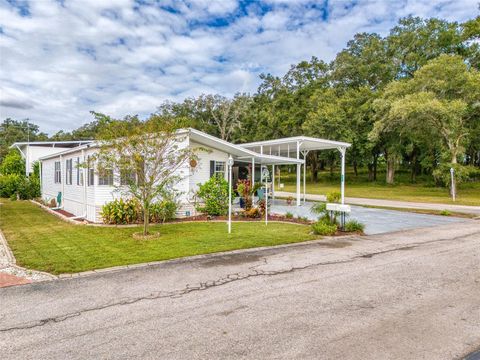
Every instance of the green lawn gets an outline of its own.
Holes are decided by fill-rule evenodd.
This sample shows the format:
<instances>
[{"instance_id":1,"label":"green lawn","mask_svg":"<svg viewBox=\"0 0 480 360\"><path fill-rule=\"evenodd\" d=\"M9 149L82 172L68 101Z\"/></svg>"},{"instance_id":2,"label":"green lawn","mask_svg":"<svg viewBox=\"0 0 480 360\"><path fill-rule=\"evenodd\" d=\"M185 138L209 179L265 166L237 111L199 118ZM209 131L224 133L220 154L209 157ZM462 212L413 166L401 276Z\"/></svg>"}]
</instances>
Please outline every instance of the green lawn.
<instances>
[{"instance_id":1,"label":"green lawn","mask_svg":"<svg viewBox=\"0 0 480 360\"><path fill-rule=\"evenodd\" d=\"M78 272L115 266L162 260L215 252L299 242L313 239L317 237L310 234L310 227L301 225L278 223L269 223L267 227L262 222L242 223L232 223L232 235L227 234L226 223L179 223L152 226L152 231L161 231L161 237L155 240L133 240L132 233L141 231L139 227L127 228L114 228L71 225L48 213L35 205L25 201L13 201L0 199L0 226L17 260L18 264L27 268L45 271L55 274Z\"/></svg>"},{"instance_id":2,"label":"green lawn","mask_svg":"<svg viewBox=\"0 0 480 360\"><path fill-rule=\"evenodd\" d=\"M410 183L409 178L409 174L399 173L396 177L397 184L391 185L385 184L383 172L378 175L378 181L372 183L367 181L366 173L360 173L357 178L350 170L346 175L345 194L349 197L370 198L419 202L424 202L480 206L480 182L473 182L460 185L456 202L452 201L446 188L436 187L425 177L419 177L418 182L414 184ZM310 177L307 173L307 193L314 194L324 194L334 191L340 191L340 177L337 173L331 178L329 172L326 171L319 174L319 180L316 184L310 181ZM281 180L285 185L284 191L295 192L296 188L294 174L286 174L281 176Z\"/></svg>"}]
</instances>

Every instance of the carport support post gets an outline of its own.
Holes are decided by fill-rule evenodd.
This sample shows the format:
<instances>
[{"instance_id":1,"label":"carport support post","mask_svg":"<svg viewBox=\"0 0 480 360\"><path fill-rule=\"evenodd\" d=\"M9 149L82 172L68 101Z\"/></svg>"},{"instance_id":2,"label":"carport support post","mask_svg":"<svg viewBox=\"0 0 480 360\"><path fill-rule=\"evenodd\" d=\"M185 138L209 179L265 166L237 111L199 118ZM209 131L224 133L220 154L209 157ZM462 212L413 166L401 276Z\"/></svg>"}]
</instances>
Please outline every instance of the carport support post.
<instances>
[{"instance_id":1,"label":"carport support post","mask_svg":"<svg viewBox=\"0 0 480 360\"><path fill-rule=\"evenodd\" d=\"M296 195L297 199L296 201L296 205L299 206L301 205L301 194L300 190L301 174L301 164L297 164L296 185ZM301 159L300 158L300 143L298 140L296 144L297 150L297 160Z\"/></svg>"},{"instance_id":2,"label":"carport support post","mask_svg":"<svg viewBox=\"0 0 480 360\"><path fill-rule=\"evenodd\" d=\"M272 203L274 202L275 198L275 166L276 165L272 164L272 201L273 199Z\"/></svg>"},{"instance_id":3,"label":"carport support post","mask_svg":"<svg viewBox=\"0 0 480 360\"><path fill-rule=\"evenodd\" d=\"M252 172L251 176L252 176L251 186L252 190L253 190L255 183L255 159L256 158L252 157ZM255 194L256 193L252 192L252 205L254 205L255 201Z\"/></svg>"},{"instance_id":4,"label":"carport support post","mask_svg":"<svg viewBox=\"0 0 480 360\"><path fill-rule=\"evenodd\" d=\"M302 153L304 159L303 170L303 199L304 205L306 202L306 158L308 154L309 151L307 150L303 150Z\"/></svg>"},{"instance_id":5,"label":"carport support post","mask_svg":"<svg viewBox=\"0 0 480 360\"><path fill-rule=\"evenodd\" d=\"M344 202L344 195L345 189L344 191L345 185L345 155L346 149L345 147L341 147L337 149L340 151L341 159L341 203L343 206Z\"/></svg>"},{"instance_id":6,"label":"carport support post","mask_svg":"<svg viewBox=\"0 0 480 360\"><path fill-rule=\"evenodd\" d=\"M233 159L231 155L229 155L228 162L228 178L229 192L228 213L228 232L230 235L231 231L231 225L232 219L231 221L232 207L232 185L233 187L232 180L232 173Z\"/></svg>"}]
</instances>

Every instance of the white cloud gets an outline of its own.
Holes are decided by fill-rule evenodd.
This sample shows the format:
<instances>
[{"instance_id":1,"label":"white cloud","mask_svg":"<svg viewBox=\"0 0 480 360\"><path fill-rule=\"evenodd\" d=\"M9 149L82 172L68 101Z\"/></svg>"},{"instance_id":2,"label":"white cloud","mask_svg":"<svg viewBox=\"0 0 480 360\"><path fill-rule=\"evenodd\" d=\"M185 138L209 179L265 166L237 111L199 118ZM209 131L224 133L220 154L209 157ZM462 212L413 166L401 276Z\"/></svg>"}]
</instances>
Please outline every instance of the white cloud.
<instances>
[{"instance_id":1,"label":"white cloud","mask_svg":"<svg viewBox=\"0 0 480 360\"><path fill-rule=\"evenodd\" d=\"M207 92L230 96L237 92L254 92L259 82L258 76L261 71L281 75L294 63L315 56L329 62L354 34L361 31L371 31L385 35L399 18L410 14L424 17L435 16L463 22L477 12L477 0L441 1L413 0L393 1L371 0L354 1L337 0L321 3L308 1L267 0L263 3L253 2L246 8L235 0L166 0L159 3L152 0L143 1L141 6L133 0L66 0L62 3L55 0L32 1L20 6L0 0L0 120L6 117L29 118L50 133L63 129L71 130L92 119L89 110L105 112L113 116L122 117L128 114L149 115L164 100L177 100Z\"/></svg>"}]
</instances>

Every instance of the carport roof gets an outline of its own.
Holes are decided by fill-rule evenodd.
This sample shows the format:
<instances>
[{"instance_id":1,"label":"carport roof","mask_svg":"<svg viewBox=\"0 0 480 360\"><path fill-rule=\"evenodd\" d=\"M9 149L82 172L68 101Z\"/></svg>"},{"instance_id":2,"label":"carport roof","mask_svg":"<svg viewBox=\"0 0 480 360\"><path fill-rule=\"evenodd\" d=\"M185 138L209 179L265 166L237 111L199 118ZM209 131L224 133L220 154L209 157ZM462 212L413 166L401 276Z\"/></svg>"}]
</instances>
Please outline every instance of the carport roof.
<instances>
[{"instance_id":1,"label":"carport roof","mask_svg":"<svg viewBox=\"0 0 480 360\"><path fill-rule=\"evenodd\" d=\"M284 154L288 157L293 150L294 156L296 156L297 144L300 151L325 150L332 149L347 148L352 145L349 143L318 138L303 136L297 136L295 137L290 137L272 140L259 141L255 142L240 144L238 145L240 146L253 151L265 154L280 155Z\"/></svg>"},{"instance_id":2,"label":"carport roof","mask_svg":"<svg viewBox=\"0 0 480 360\"><path fill-rule=\"evenodd\" d=\"M189 132L190 139L200 144L217 149L232 155L232 156L238 160L242 160L250 162L253 157L256 164L273 165L296 164L303 164L304 160L274 155L261 154L252 150L239 145L234 144L203 132L192 128L190 128L185 130Z\"/></svg>"}]
</instances>

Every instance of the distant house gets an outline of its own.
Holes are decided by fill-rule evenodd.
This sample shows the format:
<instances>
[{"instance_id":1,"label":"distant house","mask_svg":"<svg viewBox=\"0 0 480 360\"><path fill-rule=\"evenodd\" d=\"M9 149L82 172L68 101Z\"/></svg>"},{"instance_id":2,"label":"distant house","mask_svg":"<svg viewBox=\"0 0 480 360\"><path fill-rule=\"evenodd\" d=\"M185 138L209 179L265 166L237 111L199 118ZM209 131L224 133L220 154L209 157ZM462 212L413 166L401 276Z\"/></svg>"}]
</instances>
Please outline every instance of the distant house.
<instances>
[{"instance_id":1,"label":"distant house","mask_svg":"<svg viewBox=\"0 0 480 360\"><path fill-rule=\"evenodd\" d=\"M40 157L51 155L71 149L85 144L92 143L94 140L85 140L83 141L53 141L25 142L17 142L10 146L10 148L16 148L20 152L21 156L25 159L26 163L26 176L33 172L33 164L40 159Z\"/></svg>"},{"instance_id":2,"label":"distant house","mask_svg":"<svg viewBox=\"0 0 480 360\"><path fill-rule=\"evenodd\" d=\"M278 165L297 165L297 205L300 205L300 197L301 167L305 161L299 154L305 155L310 150L338 148L343 153L350 144L313 138L299 137L281 139L274 143L233 144L197 130L189 128L181 130L185 145L193 149L200 148L209 150L199 152L199 162L187 164L177 171L182 180L175 184L175 190L180 194L178 199L180 203L179 216L195 216L195 195L199 183L203 183L216 174L228 178L227 161L230 155L235 160L232 168L233 184L240 178L249 178L260 182L267 168L273 169ZM38 159L41 163L41 186L42 198L48 201L60 195L62 202L61 206L63 210L92 222L101 222L100 212L104 204L122 195L116 190L121 184L121 178L113 169L111 173L99 174L96 170L96 164L88 159L98 151L98 145L93 141L82 141L69 148L54 147L52 142L30 144L18 143L14 145L28 154L27 160ZM87 166L76 166L79 164L90 164ZM51 153L45 152L46 147ZM54 151L50 149L57 149L62 151Z\"/></svg>"}]
</instances>

